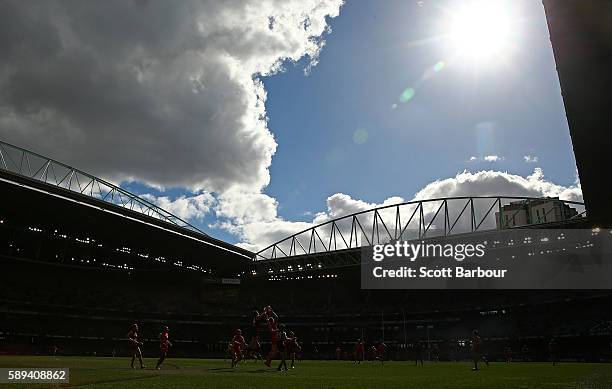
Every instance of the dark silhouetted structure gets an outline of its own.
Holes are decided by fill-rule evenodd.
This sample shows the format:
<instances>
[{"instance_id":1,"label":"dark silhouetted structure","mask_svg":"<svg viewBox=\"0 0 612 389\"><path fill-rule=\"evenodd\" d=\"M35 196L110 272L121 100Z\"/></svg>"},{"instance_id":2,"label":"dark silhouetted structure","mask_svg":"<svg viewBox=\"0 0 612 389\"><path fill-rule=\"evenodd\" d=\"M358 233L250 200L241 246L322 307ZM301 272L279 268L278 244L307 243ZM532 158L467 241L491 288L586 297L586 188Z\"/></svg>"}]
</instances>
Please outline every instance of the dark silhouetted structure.
<instances>
[{"instance_id":1,"label":"dark silhouetted structure","mask_svg":"<svg viewBox=\"0 0 612 389\"><path fill-rule=\"evenodd\" d=\"M562 93L585 203L591 223L595 226L612 227L612 208L609 196L605 189L609 177L610 155L612 148L612 116L610 110L610 94L612 90L612 2L603 0L543 0Z\"/></svg>"}]
</instances>

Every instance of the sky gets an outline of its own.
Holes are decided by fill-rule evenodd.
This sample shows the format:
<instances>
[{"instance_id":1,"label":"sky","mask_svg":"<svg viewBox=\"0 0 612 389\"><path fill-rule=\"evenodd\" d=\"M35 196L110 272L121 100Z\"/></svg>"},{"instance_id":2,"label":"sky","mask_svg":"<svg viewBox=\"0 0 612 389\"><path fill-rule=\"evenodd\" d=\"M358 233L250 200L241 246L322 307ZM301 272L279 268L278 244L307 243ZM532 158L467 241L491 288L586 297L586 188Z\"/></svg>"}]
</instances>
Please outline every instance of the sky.
<instances>
[{"instance_id":1,"label":"sky","mask_svg":"<svg viewBox=\"0 0 612 389\"><path fill-rule=\"evenodd\" d=\"M380 205L416 199L469 195L557 196L574 201L582 198L542 3L536 0L462 1L252 1L248 0L163 2L152 0L84 2L66 0L31 3L1 1L0 7L0 96L0 138L108 179L180 216L210 234L254 251L297 231L329 219Z\"/></svg>"}]
</instances>

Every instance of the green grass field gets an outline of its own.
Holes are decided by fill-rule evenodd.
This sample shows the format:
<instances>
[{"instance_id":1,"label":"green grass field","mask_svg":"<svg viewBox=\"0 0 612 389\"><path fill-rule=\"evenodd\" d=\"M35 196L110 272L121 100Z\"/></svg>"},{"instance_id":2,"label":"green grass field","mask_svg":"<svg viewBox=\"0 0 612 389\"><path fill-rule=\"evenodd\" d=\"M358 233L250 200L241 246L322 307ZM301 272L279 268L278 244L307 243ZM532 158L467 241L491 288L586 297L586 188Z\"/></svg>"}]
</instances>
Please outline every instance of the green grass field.
<instances>
[{"instance_id":1,"label":"green grass field","mask_svg":"<svg viewBox=\"0 0 612 389\"><path fill-rule=\"evenodd\" d=\"M48 388L65 387L159 389L187 388L265 388L269 389L286 388L348 388L352 389L369 388L558 388L604 389L612 387L612 364L600 364L565 363L555 367L545 363L492 363L489 368L483 367L480 371L472 372L470 363L429 363L424 366L415 366L409 362L386 362L383 368L380 363L366 362L358 367L347 361L304 361L297 363L294 370L282 372L267 368L261 363L247 362L234 369L229 368L229 363L222 360L178 359L168 359L161 370L154 370L155 359L146 359L147 369L132 370L128 368L129 362L128 358L76 357L19 357L1 356L0 367L70 367L70 383L61 386L52 384L0 384L0 388Z\"/></svg>"}]
</instances>

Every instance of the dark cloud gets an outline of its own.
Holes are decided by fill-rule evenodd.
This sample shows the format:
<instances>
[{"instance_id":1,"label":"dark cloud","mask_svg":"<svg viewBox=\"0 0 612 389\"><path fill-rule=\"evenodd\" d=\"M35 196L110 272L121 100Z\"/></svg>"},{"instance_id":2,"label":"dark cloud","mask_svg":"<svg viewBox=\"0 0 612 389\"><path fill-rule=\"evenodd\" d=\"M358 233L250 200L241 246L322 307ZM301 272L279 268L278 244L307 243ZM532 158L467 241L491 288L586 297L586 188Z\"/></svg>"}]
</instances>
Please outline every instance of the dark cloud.
<instances>
[{"instance_id":1,"label":"dark cloud","mask_svg":"<svg viewBox=\"0 0 612 389\"><path fill-rule=\"evenodd\" d=\"M201 1L58 1L24 2L0 1L0 111L0 137L4 139L117 181L133 179L156 185L201 188L221 192L234 185L257 192L269 182L268 171L276 146L265 116L265 90L256 75L274 73L283 59L296 60L304 56L315 59L321 46L317 42L326 29L326 17L338 15L340 2L313 2ZM269 17L275 20L274 29L269 28ZM308 29L304 29L304 20L310 20Z\"/></svg>"}]
</instances>

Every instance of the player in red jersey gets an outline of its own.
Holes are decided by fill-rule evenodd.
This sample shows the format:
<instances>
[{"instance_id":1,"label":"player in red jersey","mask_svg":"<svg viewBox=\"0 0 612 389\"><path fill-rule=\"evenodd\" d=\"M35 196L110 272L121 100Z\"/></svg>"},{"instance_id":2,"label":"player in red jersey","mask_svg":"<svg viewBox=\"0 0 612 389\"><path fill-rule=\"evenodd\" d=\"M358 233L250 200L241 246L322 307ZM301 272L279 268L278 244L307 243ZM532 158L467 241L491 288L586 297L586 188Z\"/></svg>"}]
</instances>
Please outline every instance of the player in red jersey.
<instances>
[{"instance_id":1,"label":"player in red jersey","mask_svg":"<svg viewBox=\"0 0 612 389\"><path fill-rule=\"evenodd\" d=\"M354 356L355 360L354 361L355 364L359 364L364 360L365 356L365 347L363 342L362 339L358 339L356 345L355 343Z\"/></svg>"},{"instance_id":2,"label":"player in red jersey","mask_svg":"<svg viewBox=\"0 0 612 389\"><path fill-rule=\"evenodd\" d=\"M263 308L261 313L256 317L257 319L255 320L261 320L265 323L268 323L270 318L272 318L276 323L278 320L278 316L274 311L271 306L267 306ZM257 311L253 312L256 313Z\"/></svg>"},{"instance_id":3,"label":"player in red jersey","mask_svg":"<svg viewBox=\"0 0 612 389\"><path fill-rule=\"evenodd\" d=\"M245 348L246 344L244 337L243 338L241 329L237 329L234 336L232 340L232 368L236 367L238 363L242 360L242 352Z\"/></svg>"},{"instance_id":4,"label":"player in red jersey","mask_svg":"<svg viewBox=\"0 0 612 389\"><path fill-rule=\"evenodd\" d=\"M169 341L169 328L166 326L164 326L159 336L160 356L155 368L159 370L161 365L167 356L168 350L173 344Z\"/></svg>"},{"instance_id":5,"label":"player in red jersey","mask_svg":"<svg viewBox=\"0 0 612 389\"><path fill-rule=\"evenodd\" d=\"M141 369L144 369L145 367L142 360L142 355L140 347L143 343L139 341L138 328L137 324L133 324L127 335L129 352L132 357L131 364L131 368L134 369L134 362L136 357L138 357L140 363Z\"/></svg>"},{"instance_id":6,"label":"player in red jersey","mask_svg":"<svg viewBox=\"0 0 612 389\"><path fill-rule=\"evenodd\" d=\"M381 341L377 347L376 350L376 355L377 353L376 359L379 360L384 366L384 362L386 354L386 349L387 347L385 343L381 339Z\"/></svg>"},{"instance_id":7,"label":"player in red jersey","mask_svg":"<svg viewBox=\"0 0 612 389\"><path fill-rule=\"evenodd\" d=\"M278 316L274 311L271 306L266 306L264 309L264 313L266 316L266 318L273 318L276 323L278 320Z\"/></svg>"},{"instance_id":8,"label":"player in red jersey","mask_svg":"<svg viewBox=\"0 0 612 389\"><path fill-rule=\"evenodd\" d=\"M477 330L473 330L473 334L471 340L471 348L474 367L472 370L475 371L479 370L478 365L478 361L483 360L488 368L489 363L486 357L483 353L483 342Z\"/></svg>"},{"instance_id":9,"label":"player in red jersey","mask_svg":"<svg viewBox=\"0 0 612 389\"><path fill-rule=\"evenodd\" d=\"M256 335L251 338L251 340L248 349L247 357L249 357L255 360L255 361L259 360L263 360L262 356L261 355L261 345L259 341L259 337Z\"/></svg>"},{"instance_id":10,"label":"player in red jersey","mask_svg":"<svg viewBox=\"0 0 612 389\"><path fill-rule=\"evenodd\" d=\"M275 319L272 317L268 317L268 327L271 334L271 348L268 354L266 362L266 366L271 367L271 362L278 352L278 328Z\"/></svg>"},{"instance_id":11,"label":"player in red jersey","mask_svg":"<svg viewBox=\"0 0 612 389\"><path fill-rule=\"evenodd\" d=\"M375 360L377 355L377 351L376 346L372 345L369 350L369 356L368 356L370 361L371 361Z\"/></svg>"}]
</instances>

